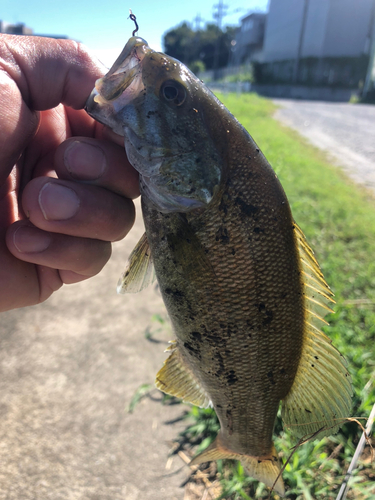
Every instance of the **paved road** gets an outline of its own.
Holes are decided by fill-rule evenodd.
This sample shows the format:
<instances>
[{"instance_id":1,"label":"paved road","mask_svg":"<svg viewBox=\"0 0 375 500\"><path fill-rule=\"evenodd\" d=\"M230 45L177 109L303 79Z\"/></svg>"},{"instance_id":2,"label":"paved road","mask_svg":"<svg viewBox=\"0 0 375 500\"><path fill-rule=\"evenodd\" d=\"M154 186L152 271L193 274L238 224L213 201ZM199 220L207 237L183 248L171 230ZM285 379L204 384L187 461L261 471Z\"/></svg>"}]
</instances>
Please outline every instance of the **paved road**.
<instances>
[{"instance_id":1,"label":"paved road","mask_svg":"<svg viewBox=\"0 0 375 500\"><path fill-rule=\"evenodd\" d=\"M140 217L136 226L125 241L115 245L113 257L102 273L88 282L67 286L42 305L13 311L0 315L0 500L183 500L184 492L180 485L190 471L186 466L178 473L168 476L183 466L179 458L175 458L170 469L165 470L170 442L182 427L165 423L183 413L182 405L164 406L148 399L142 401L132 415L125 410L137 388L144 383L153 383L156 373L165 358L165 345L148 342L143 335L152 315L165 309L160 296L153 287L135 295L117 296L115 287L127 257L143 232L143 225Z\"/></svg>"},{"instance_id":2,"label":"paved road","mask_svg":"<svg viewBox=\"0 0 375 500\"><path fill-rule=\"evenodd\" d=\"M318 147L328 152L332 160L343 168L354 181L375 190L375 106L369 105L357 105L342 103L330 103L324 102L275 99L274 102L280 106L275 115L276 119L295 129L312 143Z\"/></svg>"}]
</instances>

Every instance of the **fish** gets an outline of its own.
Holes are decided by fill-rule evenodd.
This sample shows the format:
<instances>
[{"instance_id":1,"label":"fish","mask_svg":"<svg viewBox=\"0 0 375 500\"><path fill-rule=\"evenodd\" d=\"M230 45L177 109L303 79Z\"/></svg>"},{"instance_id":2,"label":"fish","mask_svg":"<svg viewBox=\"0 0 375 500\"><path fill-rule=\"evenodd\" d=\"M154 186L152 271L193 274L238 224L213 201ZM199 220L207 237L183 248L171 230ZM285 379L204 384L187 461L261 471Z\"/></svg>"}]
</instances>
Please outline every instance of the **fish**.
<instances>
[{"instance_id":1,"label":"fish","mask_svg":"<svg viewBox=\"0 0 375 500\"><path fill-rule=\"evenodd\" d=\"M352 387L346 361L321 330L333 296L304 234L294 220L286 195L276 174L250 135L208 88L183 64L171 57L151 49L144 39L132 36L107 74L97 81L86 105L86 112L124 138L125 149L130 162L139 173L142 209L146 232L132 253L118 286L119 293L139 292L156 278L176 336L168 348L169 356L156 376L156 386L162 391L197 406L214 408L220 423L220 430L214 442L190 463L194 464L221 459L239 459L249 475L275 489L282 497L285 493L280 462L273 441L273 431L280 404L283 423L297 439L318 433L321 437L335 433L351 409Z\"/></svg>"}]
</instances>

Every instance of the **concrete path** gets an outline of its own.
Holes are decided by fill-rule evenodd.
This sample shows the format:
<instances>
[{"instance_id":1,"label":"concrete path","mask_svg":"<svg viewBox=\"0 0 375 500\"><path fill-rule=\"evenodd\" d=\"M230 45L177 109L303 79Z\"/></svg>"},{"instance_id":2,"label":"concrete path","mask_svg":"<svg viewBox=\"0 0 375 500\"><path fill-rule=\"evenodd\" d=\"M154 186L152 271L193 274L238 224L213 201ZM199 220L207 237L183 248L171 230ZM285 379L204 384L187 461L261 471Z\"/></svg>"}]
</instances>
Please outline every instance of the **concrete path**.
<instances>
[{"instance_id":1,"label":"concrete path","mask_svg":"<svg viewBox=\"0 0 375 500\"><path fill-rule=\"evenodd\" d=\"M375 191L375 106L369 105L357 105L346 103L334 103L280 99L274 99L273 102L280 106L275 114L275 118L298 131L302 135L306 137L312 144L328 152L332 161L341 166L354 181Z\"/></svg>"},{"instance_id":2,"label":"concrete path","mask_svg":"<svg viewBox=\"0 0 375 500\"><path fill-rule=\"evenodd\" d=\"M182 425L165 423L181 415L185 408L181 405L163 406L160 402L144 399L131 415L125 410L138 387L145 383L152 383L166 356L164 343L153 343L146 340L144 334L152 315L164 311L161 297L153 286L137 295L121 296L116 295L116 284L129 254L143 232L142 222L139 216L136 226L125 241L115 245L113 257L100 275L87 282L64 287L43 305L7 312L0 317L0 500L183 500L184 492L180 485L190 471L186 466L174 474L183 464L179 458L175 458L170 469L166 469L170 441L175 439ZM161 335L165 341L169 339L170 333Z\"/></svg>"}]
</instances>

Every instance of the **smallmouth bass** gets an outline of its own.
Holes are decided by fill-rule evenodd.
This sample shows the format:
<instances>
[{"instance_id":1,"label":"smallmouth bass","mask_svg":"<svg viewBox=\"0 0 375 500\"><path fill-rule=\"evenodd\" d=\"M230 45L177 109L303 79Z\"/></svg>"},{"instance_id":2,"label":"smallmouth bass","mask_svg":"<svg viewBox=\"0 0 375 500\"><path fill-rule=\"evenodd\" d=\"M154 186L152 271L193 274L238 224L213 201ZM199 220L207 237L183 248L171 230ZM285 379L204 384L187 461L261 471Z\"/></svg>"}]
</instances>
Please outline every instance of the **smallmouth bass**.
<instances>
[{"instance_id":1,"label":"smallmouth bass","mask_svg":"<svg viewBox=\"0 0 375 500\"><path fill-rule=\"evenodd\" d=\"M193 464L225 458L239 459L251 476L274 488L282 496L285 492L279 462L272 438L276 416L281 400L283 423L298 438L321 431L320 437L337 432L341 419L349 416L352 392L350 378L343 358L320 329L332 295L305 237L293 219L285 193L273 170L249 134L208 89L184 65L170 57L152 50L142 38L132 37L106 76L98 80L86 106L89 114L124 137L128 158L140 175L143 214L146 232L133 252L119 285L119 292L137 292L152 281L154 270L177 338L168 349L171 354L157 375L156 384L159 389L193 404L205 407L212 404L219 418L221 429L213 444L193 460Z\"/></svg>"}]
</instances>

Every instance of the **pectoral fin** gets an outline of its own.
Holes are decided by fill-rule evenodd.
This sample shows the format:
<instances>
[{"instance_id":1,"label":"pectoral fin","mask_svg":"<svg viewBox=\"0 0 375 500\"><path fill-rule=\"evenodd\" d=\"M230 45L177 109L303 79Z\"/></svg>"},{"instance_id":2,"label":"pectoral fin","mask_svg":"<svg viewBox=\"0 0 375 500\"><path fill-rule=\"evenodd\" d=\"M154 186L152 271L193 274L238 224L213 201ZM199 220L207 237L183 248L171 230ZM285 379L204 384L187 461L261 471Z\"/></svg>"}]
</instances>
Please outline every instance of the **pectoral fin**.
<instances>
[{"instance_id":1,"label":"pectoral fin","mask_svg":"<svg viewBox=\"0 0 375 500\"><path fill-rule=\"evenodd\" d=\"M248 455L235 453L223 446L220 441L220 433L215 441L205 450L191 461L189 465L195 465L206 462L222 459L228 459L239 460L249 475L270 487L274 486L274 490L282 496L284 496L285 492L284 484L282 479L280 466L276 450L272 444L272 450L269 456L260 457L256 457Z\"/></svg>"},{"instance_id":2,"label":"pectoral fin","mask_svg":"<svg viewBox=\"0 0 375 500\"><path fill-rule=\"evenodd\" d=\"M119 294L132 293L136 293L145 288L154 281L156 277L155 274L152 257L147 238L146 233L144 233L129 257L126 267L118 282L117 291Z\"/></svg>"},{"instance_id":3,"label":"pectoral fin","mask_svg":"<svg viewBox=\"0 0 375 500\"><path fill-rule=\"evenodd\" d=\"M334 434L349 415L351 407L352 388L350 377L343 356L332 346L331 341L320 329L325 311L329 311L326 301L332 301L331 297L332 293L327 285L311 250L307 243L301 230L296 225L296 233L302 265L302 272L304 277L305 313L305 327L302 356L300 362L292 388L283 401L282 408L282 418L286 426L296 437L300 438L321 430L319 437Z\"/></svg>"}]
</instances>

